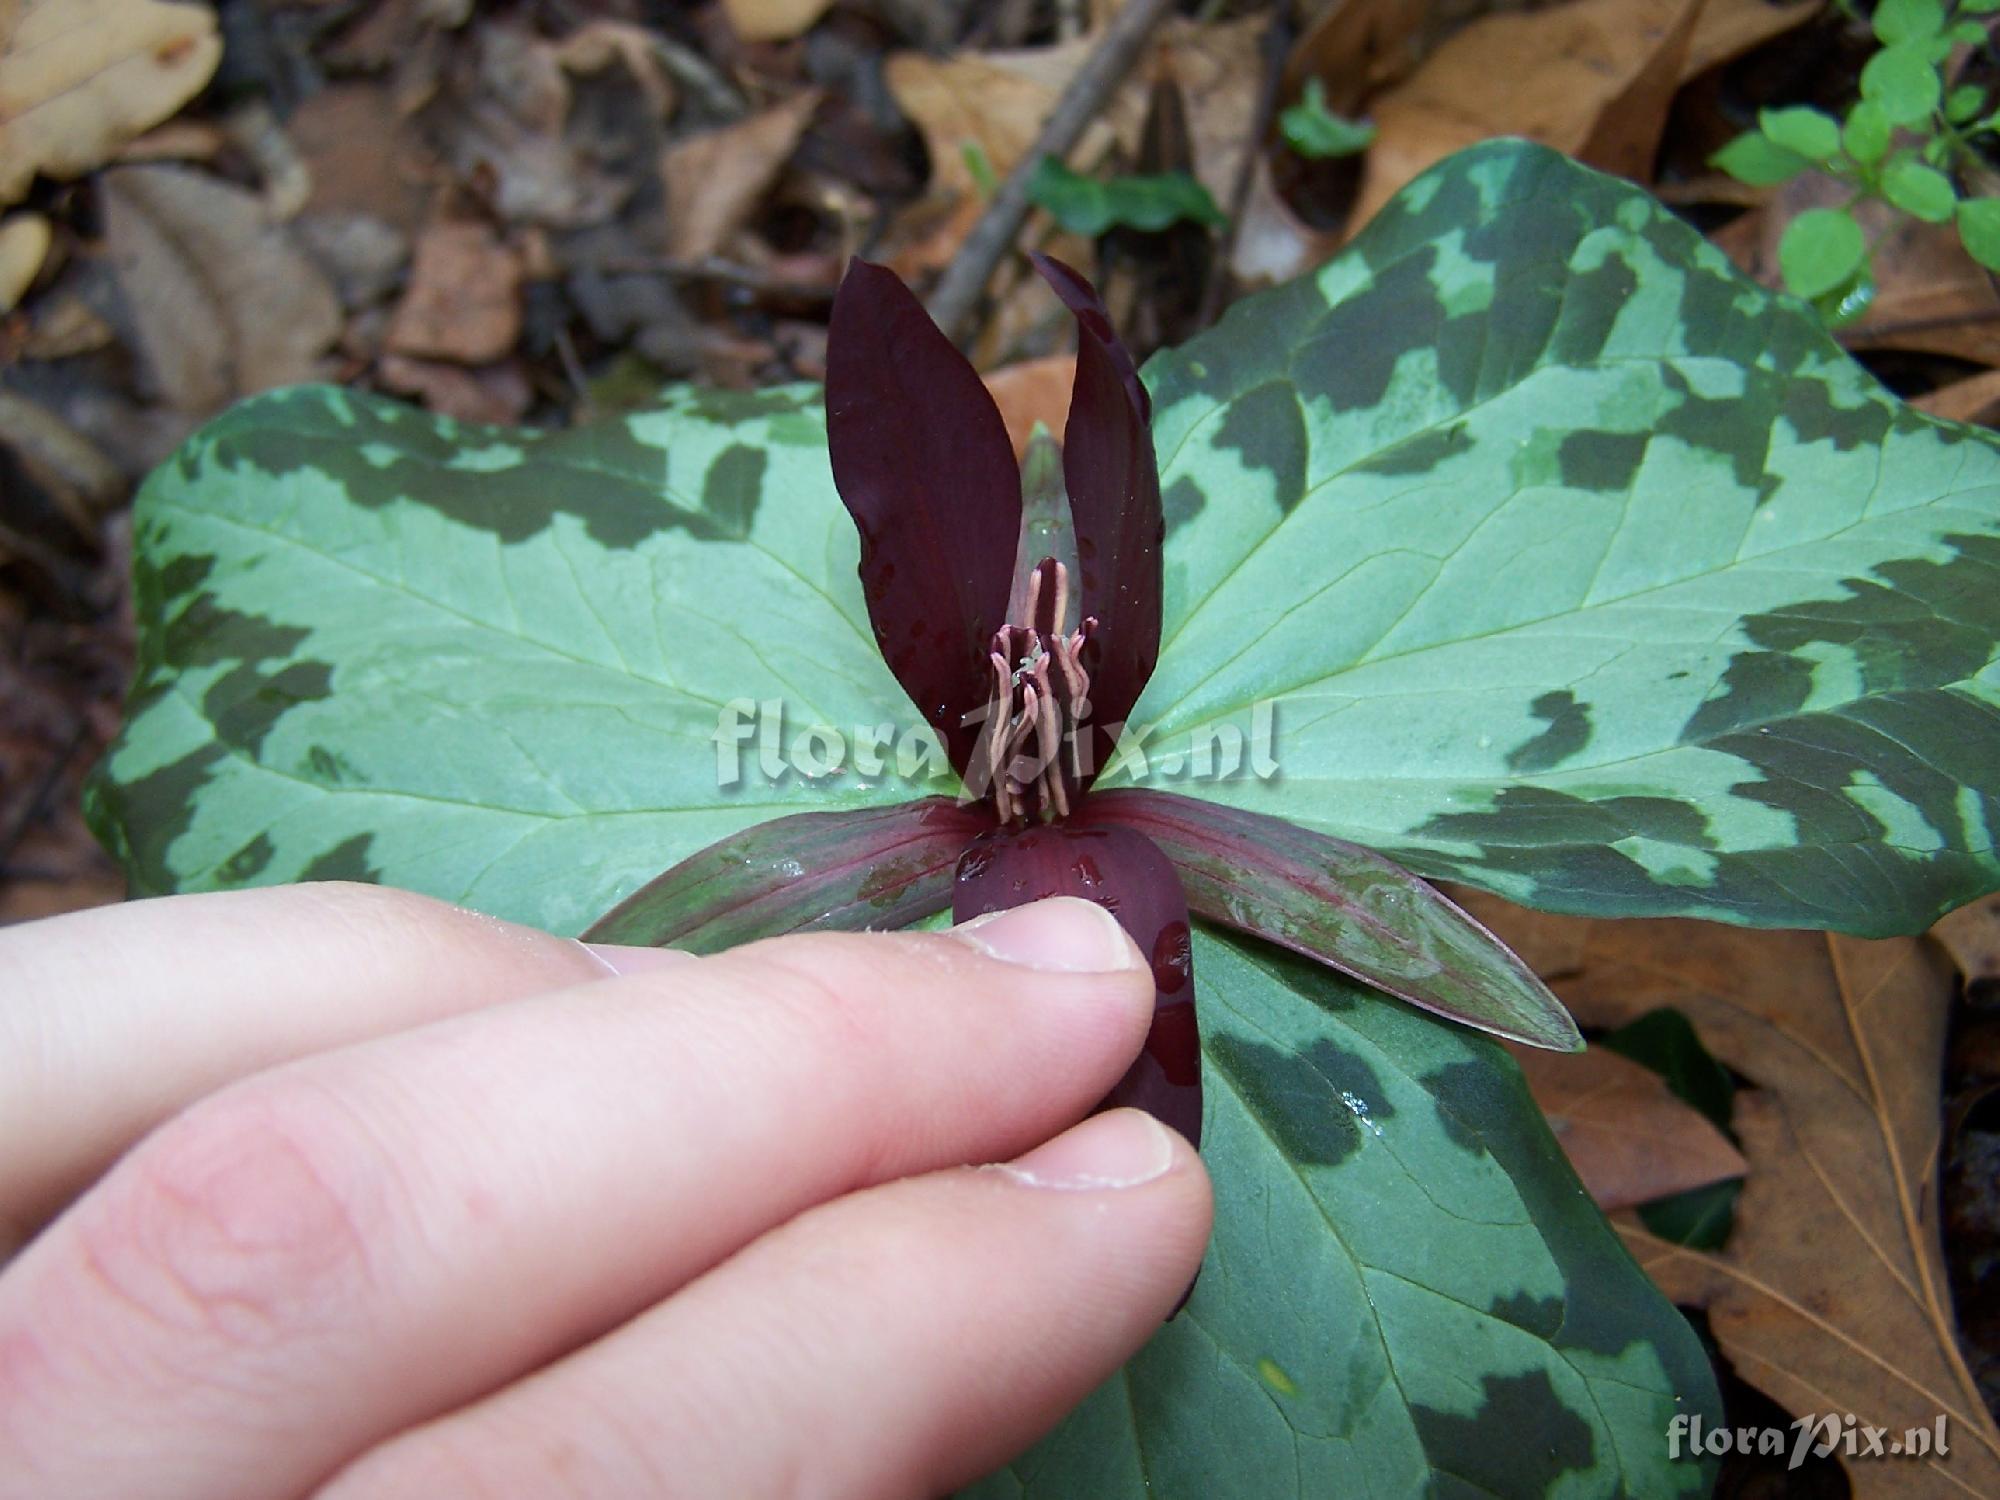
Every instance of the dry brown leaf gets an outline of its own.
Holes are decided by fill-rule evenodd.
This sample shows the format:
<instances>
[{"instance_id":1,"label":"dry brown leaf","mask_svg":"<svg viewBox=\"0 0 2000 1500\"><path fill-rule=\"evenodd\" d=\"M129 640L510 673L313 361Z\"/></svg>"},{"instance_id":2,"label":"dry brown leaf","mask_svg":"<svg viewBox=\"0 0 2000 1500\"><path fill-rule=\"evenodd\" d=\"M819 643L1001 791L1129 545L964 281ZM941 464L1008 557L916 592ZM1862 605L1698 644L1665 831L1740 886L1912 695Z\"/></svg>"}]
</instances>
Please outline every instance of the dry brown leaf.
<instances>
[{"instance_id":1,"label":"dry brown leaf","mask_svg":"<svg viewBox=\"0 0 2000 1500\"><path fill-rule=\"evenodd\" d=\"M715 254L755 211L789 161L820 100L819 92L810 89L738 123L679 140L663 153L661 167L667 198L667 239L669 255L692 260Z\"/></svg>"},{"instance_id":2,"label":"dry brown leaf","mask_svg":"<svg viewBox=\"0 0 2000 1500\"><path fill-rule=\"evenodd\" d=\"M831 6L832 0L724 0L723 9L735 33L745 41L760 42L789 40L809 30Z\"/></svg>"},{"instance_id":3,"label":"dry brown leaf","mask_svg":"<svg viewBox=\"0 0 2000 1500\"><path fill-rule=\"evenodd\" d=\"M50 221L40 214L22 213L0 220L0 313L12 311L34 280L46 257L52 240Z\"/></svg>"},{"instance_id":4,"label":"dry brown leaf","mask_svg":"<svg viewBox=\"0 0 2000 1500\"><path fill-rule=\"evenodd\" d=\"M313 214L366 214L410 235L422 225L433 182L440 177L439 165L411 124L397 113L386 89L377 83L339 83L312 93L293 113L285 125L311 176L311 192L304 209Z\"/></svg>"},{"instance_id":5,"label":"dry brown leaf","mask_svg":"<svg viewBox=\"0 0 2000 1500\"><path fill-rule=\"evenodd\" d=\"M606 222L626 202L658 146L661 113L671 98L650 52L620 32L586 28L561 44L542 37L524 24L494 19L473 27L465 43L454 48L446 86L424 122L462 181L487 180L493 209L506 222L573 228ZM580 107L587 96L595 107Z\"/></svg>"},{"instance_id":6,"label":"dry brown leaf","mask_svg":"<svg viewBox=\"0 0 2000 1500\"><path fill-rule=\"evenodd\" d=\"M1491 15L1470 24L1441 45L1408 80L1372 102L1370 112L1379 128L1351 223L1358 228L1414 177L1453 151L1494 136L1521 135L1613 170L1641 173L1650 161L1681 73L1702 0L1575 0L1529 13Z\"/></svg>"},{"instance_id":7,"label":"dry brown leaf","mask_svg":"<svg viewBox=\"0 0 2000 1500\"><path fill-rule=\"evenodd\" d=\"M2000 412L2000 370L1991 370L1937 388L1923 395L1910 399L1909 404L1931 415L1950 420L1968 423L1986 422Z\"/></svg>"},{"instance_id":8,"label":"dry brown leaf","mask_svg":"<svg viewBox=\"0 0 2000 1500\"><path fill-rule=\"evenodd\" d=\"M1774 3L1770 0L1707 0L1697 21L1680 73L1683 82L1737 57L1798 26L1823 9L1821 0L1796 0L1792 3Z\"/></svg>"},{"instance_id":9,"label":"dry brown leaf","mask_svg":"<svg viewBox=\"0 0 2000 1500\"><path fill-rule=\"evenodd\" d=\"M1284 87L1287 97L1298 95L1308 78L1317 77L1325 88L1329 107L1340 114L1357 114L1367 97L1407 75L1419 63L1429 7L1403 0L1335 0L1299 38L1286 62Z\"/></svg>"},{"instance_id":10,"label":"dry brown leaf","mask_svg":"<svg viewBox=\"0 0 2000 1500\"><path fill-rule=\"evenodd\" d=\"M601 19L589 21L560 40L554 52L564 71L577 74L596 74L618 61L640 89L651 112L663 118L672 112L675 101L675 90L655 54L652 36L643 27L621 22Z\"/></svg>"},{"instance_id":11,"label":"dry brown leaf","mask_svg":"<svg viewBox=\"0 0 2000 1500\"><path fill-rule=\"evenodd\" d=\"M1278 189L1268 159L1260 158L1254 166L1250 192L1237 228L1230 269L1240 283L1281 282L1303 275L1327 261L1344 241L1340 233L1314 227L1295 212Z\"/></svg>"},{"instance_id":12,"label":"dry brown leaf","mask_svg":"<svg viewBox=\"0 0 2000 1500\"><path fill-rule=\"evenodd\" d=\"M258 197L193 171L168 165L112 168L99 181L110 257L136 325L140 345L166 399L185 411L205 412L251 392L309 379L315 372L315 359L341 331L341 309L332 287L281 227L268 223Z\"/></svg>"},{"instance_id":13,"label":"dry brown leaf","mask_svg":"<svg viewBox=\"0 0 2000 1500\"><path fill-rule=\"evenodd\" d=\"M1043 423L1059 439L1065 428L1074 379L1075 357L1070 353L1025 360L986 373L982 378L1000 410L1017 458L1023 454L1037 422Z\"/></svg>"},{"instance_id":14,"label":"dry brown leaf","mask_svg":"<svg viewBox=\"0 0 2000 1500\"><path fill-rule=\"evenodd\" d=\"M222 54L214 14L207 6L152 0L20 0L10 35L0 41L0 205L18 200L38 170L59 177L74 177L101 165L126 141L171 115L209 81Z\"/></svg>"},{"instance_id":15,"label":"dry brown leaf","mask_svg":"<svg viewBox=\"0 0 2000 1500\"><path fill-rule=\"evenodd\" d=\"M1937 1230L1940 1063L1953 980L1943 954L1923 939L1867 941L1802 932L1758 932L1688 921L1585 921L1523 911L1474 893L1468 906L1541 970L1584 1025L1617 1026L1661 1005L1682 1010L1713 1054L1757 1086L1738 1093L1733 1123L1750 1164L1731 1239L1720 1254L1683 1250L1624 1220L1619 1229L1641 1263L1675 1302L1704 1307L1723 1352L1742 1376L1798 1416L1844 1413L1897 1435L1945 1416L1949 1458L1848 1463L1856 1498L2000 1495L2000 1438L1959 1353Z\"/></svg>"},{"instance_id":16,"label":"dry brown leaf","mask_svg":"<svg viewBox=\"0 0 2000 1500\"><path fill-rule=\"evenodd\" d=\"M508 361L474 370L458 365L391 354L385 355L377 365L377 376L386 390L419 398L429 410L463 421L499 425L517 423L532 403L533 392L527 377L518 362Z\"/></svg>"},{"instance_id":17,"label":"dry brown leaf","mask_svg":"<svg viewBox=\"0 0 2000 1500\"><path fill-rule=\"evenodd\" d=\"M1042 48L936 57L908 52L889 57L885 72L896 101L924 136L933 171L926 198L906 212L887 254L892 265L912 273L947 261L984 206L966 154L974 147L997 177L1006 175L1029 150L1066 84L1093 50L1095 37L1087 36ZM1235 22L1204 25L1178 17L1162 25L1131 74L1083 133L1068 159L1077 170L1096 170L1117 147L1129 162L1137 153L1152 80L1163 73L1180 85L1197 177L1219 202L1227 202L1249 137L1261 67L1258 44L1266 21L1253 15Z\"/></svg>"},{"instance_id":18,"label":"dry brown leaf","mask_svg":"<svg viewBox=\"0 0 2000 1500\"><path fill-rule=\"evenodd\" d=\"M521 332L523 268L518 257L485 223L443 220L426 228L416 242L408 288L397 306L386 335L387 348L396 353L421 359L440 359L465 364L482 364L499 358L512 349Z\"/></svg>"},{"instance_id":19,"label":"dry brown leaf","mask_svg":"<svg viewBox=\"0 0 2000 1500\"><path fill-rule=\"evenodd\" d=\"M956 199L976 193L976 182L965 158L969 147L982 153L996 176L1004 176L1029 149L1065 85L1091 51L1091 40L1084 38L1050 47L1019 51L969 52L942 59L914 51L892 55L885 64L885 77L898 105L923 134L931 162L931 194ZM1101 155L1112 139L1111 127L1101 118L1087 128L1074 156L1080 159Z\"/></svg>"},{"instance_id":20,"label":"dry brown leaf","mask_svg":"<svg viewBox=\"0 0 2000 1500\"><path fill-rule=\"evenodd\" d=\"M1746 1163L1728 1138L1695 1109L1676 1098L1661 1075L1606 1048L1595 1046L1580 1054L1560 1054L1508 1044L1568 1160L1601 1209L1610 1212L1744 1175Z\"/></svg>"},{"instance_id":21,"label":"dry brown leaf","mask_svg":"<svg viewBox=\"0 0 2000 1500\"><path fill-rule=\"evenodd\" d=\"M2000 895L1995 895L1969 904L1950 914L1934 926L1931 933L1948 951L1968 982L2000 979ZM1980 379L2000 379L2000 375L1989 375Z\"/></svg>"}]
</instances>

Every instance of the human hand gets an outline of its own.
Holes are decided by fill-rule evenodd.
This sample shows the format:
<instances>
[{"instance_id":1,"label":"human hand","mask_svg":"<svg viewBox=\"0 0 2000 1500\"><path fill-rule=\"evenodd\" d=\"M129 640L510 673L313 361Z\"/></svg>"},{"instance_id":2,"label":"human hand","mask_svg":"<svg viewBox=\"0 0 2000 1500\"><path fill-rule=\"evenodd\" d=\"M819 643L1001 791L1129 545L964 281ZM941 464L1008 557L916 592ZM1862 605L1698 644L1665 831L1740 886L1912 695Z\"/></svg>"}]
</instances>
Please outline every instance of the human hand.
<instances>
[{"instance_id":1,"label":"human hand","mask_svg":"<svg viewBox=\"0 0 2000 1500\"><path fill-rule=\"evenodd\" d=\"M1184 1141L1130 1109L1072 1124L1116 1083L1146 1036L1154 981L1114 921L1087 902L1045 901L944 934L824 935L763 942L712 958L582 945L383 888L328 884L139 902L0 931L0 1246L33 1236L0 1274L0 1500L556 1497L930 1496L980 1475L1035 1440L1144 1342L1194 1276L1210 1225L1208 1178Z\"/></svg>"}]
</instances>

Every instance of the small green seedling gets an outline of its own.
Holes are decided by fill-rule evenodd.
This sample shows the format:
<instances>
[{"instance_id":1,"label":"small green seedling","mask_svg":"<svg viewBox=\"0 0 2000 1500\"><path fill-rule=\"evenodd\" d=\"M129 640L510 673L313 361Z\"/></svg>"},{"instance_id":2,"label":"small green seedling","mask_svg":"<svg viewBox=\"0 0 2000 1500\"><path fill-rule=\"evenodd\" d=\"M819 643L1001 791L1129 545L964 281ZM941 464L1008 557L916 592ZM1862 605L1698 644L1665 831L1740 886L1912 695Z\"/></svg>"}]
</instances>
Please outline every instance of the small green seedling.
<instances>
[{"instance_id":1,"label":"small green seedling","mask_svg":"<svg viewBox=\"0 0 2000 1500\"><path fill-rule=\"evenodd\" d=\"M1988 269L2000 269L2000 199L1968 195L1962 187L1969 168L1980 160L1980 138L2000 131L2000 112L1990 91L1978 84L1946 85L1946 61L1960 45L1985 45L1988 25L1974 17L2000 11L2000 0L1882 0L1871 21L1879 47L1860 72L1859 97L1842 119L1807 105L1763 110L1757 128L1736 138L1713 158L1715 165L1751 186L1774 186L1807 171L1821 171L1848 185L1852 193L1842 205L1803 211L1788 224L1779 244L1779 266L1787 289L1814 304L1829 323L1837 326L1862 316L1875 294L1871 244L1852 211L1871 199L1928 224L1955 223L1965 250Z\"/></svg>"},{"instance_id":2,"label":"small green seedling","mask_svg":"<svg viewBox=\"0 0 2000 1500\"><path fill-rule=\"evenodd\" d=\"M1291 150L1304 159L1316 160L1356 155L1366 150L1377 137L1377 127L1372 123L1347 119L1331 111L1326 104L1324 87L1317 77L1306 81L1302 100L1282 111L1279 121L1281 133Z\"/></svg>"},{"instance_id":3,"label":"small green seedling","mask_svg":"<svg viewBox=\"0 0 2000 1500\"><path fill-rule=\"evenodd\" d=\"M1068 232L1094 237L1121 227L1156 233L1182 221L1214 226L1227 218L1205 186L1187 172L1124 175L1102 180L1076 172L1052 155L1043 157L1030 184L1031 201L1048 211Z\"/></svg>"}]
</instances>

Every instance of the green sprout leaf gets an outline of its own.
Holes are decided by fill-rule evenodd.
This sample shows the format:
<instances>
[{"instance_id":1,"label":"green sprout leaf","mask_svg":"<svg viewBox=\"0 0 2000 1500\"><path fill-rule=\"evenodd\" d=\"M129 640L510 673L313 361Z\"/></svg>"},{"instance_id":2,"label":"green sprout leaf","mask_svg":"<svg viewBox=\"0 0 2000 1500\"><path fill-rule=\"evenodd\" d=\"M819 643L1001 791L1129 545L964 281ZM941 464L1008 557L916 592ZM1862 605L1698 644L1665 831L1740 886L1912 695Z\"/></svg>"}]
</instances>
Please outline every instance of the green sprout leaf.
<instances>
[{"instance_id":1,"label":"green sprout leaf","mask_svg":"<svg viewBox=\"0 0 2000 1500\"><path fill-rule=\"evenodd\" d=\"M1867 252L1865 236L1851 215L1842 210L1821 208L1803 211L1788 224L1779 242L1779 263L1787 288L1800 298L1817 298L1849 282L1864 263Z\"/></svg>"},{"instance_id":2,"label":"green sprout leaf","mask_svg":"<svg viewBox=\"0 0 2000 1500\"><path fill-rule=\"evenodd\" d=\"M1760 131L1751 131L1737 137L1712 157L1712 164L1748 185L1760 187L1778 184L1810 168L1814 164L1810 158L1773 140Z\"/></svg>"},{"instance_id":3,"label":"green sprout leaf","mask_svg":"<svg viewBox=\"0 0 2000 1500\"><path fill-rule=\"evenodd\" d=\"M1961 201L1957 209L1957 225L1962 243L1973 258L1989 270L2000 270L2000 198L1978 198Z\"/></svg>"},{"instance_id":4,"label":"green sprout leaf","mask_svg":"<svg viewBox=\"0 0 2000 1500\"><path fill-rule=\"evenodd\" d=\"M1000 180L982 144L975 140L967 140L961 148L962 159L978 192L984 197L990 198L999 188Z\"/></svg>"},{"instance_id":5,"label":"green sprout leaf","mask_svg":"<svg viewBox=\"0 0 2000 1500\"><path fill-rule=\"evenodd\" d=\"M1307 79L1301 101L1285 109L1280 116L1280 129L1287 143L1295 153L1307 159L1325 159L1354 155L1366 150L1376 137L1377 129L1372 123L1352 121L1333 113L1326 107L1324 86L1319 78Z\"/></svg>"},{"instance_id":6,"label":"green sprout leaf","mask_svg":"<svg viewBox=\"0 0 2000 1500\"><path fill-rule=\"evenodd\" d=\"M1182 222L1210 225L1222 223L1226 218L1205 187L1185 172L1145 175L1131 175L1102 180L1076 173L1056 157L1043 157L1030 183L1031 200L1051 213L1067 231L1094 237L1118 226L1151 232Z\"/></svg>"},{"instance_id":7,"label":"green sprout leaf","mask_svg":"<svg viewBox=\"0 0 2000 1500\"><path fill-rule=\"evenodd\" d=\"M1942 0L1879 0L1872 21L1874 33L1885 44L1925 41L1938 35L1944 29L1946 14Z\"/></svg>"},{"instance_id":8,"label":"green sprout leaf","mask_svg":"<svg viewBox=\"0 0 2000 1500\"><path fill-rule=\"evenodd\" d=\"M1839 153L1841 142L1840 122L1817 109L1802 106L1779 109L1767 109L1760 112L1759 123L1763 134L1776 144L1812 162L1823 161Z\"/></svg>"},{"instance_id":9,"label":"green sprout leaf","mask_svg":"<svg viewBox=\"0 0 2000 1500\"><path fill-rule=\"evenodd\" d=\"M1893 125L1915 126L1925 121L1940 104L1942 88L1936 63L1925 41L1908 41L1885 47L1865 64L1859 81L1864 98L1877 104Z\"/></svg>"},{"instance_id":10,"label":"green sprout leaf","mask_svg":"<svg viewBox=\"0 0 2000 1500\"><path fill-rule=\"evenodd\" d=\"M1945 223L1952 219L1957 201L1956 191L1946 175L1911 155L1901 155L1889 163L1882 176L1882 191L1889 202L1920 220L1931 223Z\"/></svg>"},{"instance_id":11,"label":"green sprout leaf","mask_svg":"<svg viewBox=\"0 0 2000 1500\"><path fill-rule=\"evenodd\" d=\"M1963 124L1976 118L1985 107L1986 97L1985 90L1977 85L1968 85L1955 86L1946 96L1943 107L1946 119L1954 124Z\"/></svg>"},{"instance_id":12,"label":"green sprout leaf","mask_svg":"<svg viewBox=\"0 0 2000 1500\"><path fill-rule=\"evenodd\" d=\"M1842 144L1848 156L1862 167L1873 166L1885 156L1891 143L1894 128L1880 105L1873 101L1865 99L1855 103L1841 129Z\"/></svg>"}]
</instances>

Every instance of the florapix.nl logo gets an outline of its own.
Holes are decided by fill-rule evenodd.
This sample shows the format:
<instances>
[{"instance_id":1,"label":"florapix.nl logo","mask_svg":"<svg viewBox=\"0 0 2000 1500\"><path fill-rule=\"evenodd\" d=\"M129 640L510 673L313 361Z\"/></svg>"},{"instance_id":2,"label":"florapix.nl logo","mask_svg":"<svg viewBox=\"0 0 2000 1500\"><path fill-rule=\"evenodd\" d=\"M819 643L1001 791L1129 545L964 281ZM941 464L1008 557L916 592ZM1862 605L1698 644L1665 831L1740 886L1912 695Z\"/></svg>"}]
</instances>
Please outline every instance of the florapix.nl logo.
<instances>
[{"instance_id":1,"label":"florapix.nl logo","mask_svg":"<svg viewBox=\"0 0 2000 1500\"><path fill-rule=\"evenodd\" d=\"M956 778L938 734L922 720L841 726L793 719L784 700L737 698L721 705L714 733L717 784L722 790L791 780L874 783L893 778L916 787L931 787ZM1278 704L1260 699L1239 716L1211 721L1169 737L1156 726L1130 722L1110 727L1113 746L1100 774L1140 785L1155 781L1274 779L1278 776ZM1093 736L1080 733L1065 737L1062 753L1074 756L1086 776L1098 769L1088 763ZM1028 780L1037 767L1016 767L1014 773ZM968 788L975 798L984 788Z\"/></svg>"}]
</instances>

